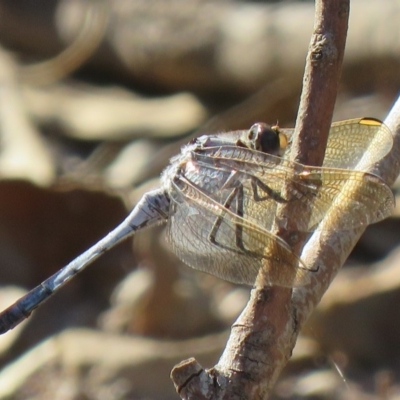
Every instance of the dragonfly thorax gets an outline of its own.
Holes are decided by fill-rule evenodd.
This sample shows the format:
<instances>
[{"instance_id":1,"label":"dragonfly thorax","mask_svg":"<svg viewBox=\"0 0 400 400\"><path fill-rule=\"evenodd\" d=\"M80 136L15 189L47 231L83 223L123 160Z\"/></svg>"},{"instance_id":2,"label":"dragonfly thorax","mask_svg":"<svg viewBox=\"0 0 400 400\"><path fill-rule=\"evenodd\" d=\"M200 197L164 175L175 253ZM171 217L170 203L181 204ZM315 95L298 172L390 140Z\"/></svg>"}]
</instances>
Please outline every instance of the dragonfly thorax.
<instances>
[{"instance_id":1,"label":"dragonfly thorax","mask_svg":"<svg viewBox=\"0 0 400 400\"><path fill-rule=\"evenodd\" d=\"M171 183L177 176L181 175L182 168L189 163L191 163L191 157L192 151L196 149L199 145L195 142L194 142L181 148L181 154L177 155L170 160L170 165L165 169L161 175L161 185L164 190L168 193L170 190Z\"/></svg>"}]
</instances>

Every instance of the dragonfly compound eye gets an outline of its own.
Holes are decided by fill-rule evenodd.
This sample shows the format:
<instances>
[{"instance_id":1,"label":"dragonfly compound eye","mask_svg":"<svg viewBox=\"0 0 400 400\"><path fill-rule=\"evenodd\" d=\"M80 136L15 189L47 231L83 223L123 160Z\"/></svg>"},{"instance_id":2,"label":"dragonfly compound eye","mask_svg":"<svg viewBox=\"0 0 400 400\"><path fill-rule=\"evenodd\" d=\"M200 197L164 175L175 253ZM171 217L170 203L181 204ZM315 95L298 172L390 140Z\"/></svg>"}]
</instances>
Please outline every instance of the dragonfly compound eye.
<instances>
[{"instance_id":1,"label":"dragonfly compound eye","mask_svg":"<svg viewBox=\"0 0 400 400\"><path fill-rule=\"evenodd\" d=\"M255 150L270 154L277 154L281 151L280 135L279 131L277 127L271 127L264 123L257 123L252 126L248 132L247 138L249 142L249 147Z\"/></svg>"}]
</instances>

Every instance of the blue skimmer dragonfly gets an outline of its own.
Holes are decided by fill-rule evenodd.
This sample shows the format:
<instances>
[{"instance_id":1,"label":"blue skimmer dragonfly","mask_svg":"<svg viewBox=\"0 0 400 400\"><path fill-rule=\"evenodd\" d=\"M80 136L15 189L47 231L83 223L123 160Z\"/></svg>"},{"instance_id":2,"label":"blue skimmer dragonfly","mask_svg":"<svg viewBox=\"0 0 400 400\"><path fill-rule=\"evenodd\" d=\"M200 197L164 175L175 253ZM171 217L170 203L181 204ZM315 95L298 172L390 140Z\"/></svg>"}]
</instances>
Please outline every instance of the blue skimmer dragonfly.
<instances>
[{"instance_id":1,"label":"blue skimmer dragonfly","mask_svg":"<svg viewBox=\"0 0 400 400\"><path fill-rule=\"evenodd\" d=\"M294 130L258 123L249 129L199 137L183 147L180 154L173 158L161 177L161 188L145 194L127 218L103 239L20 299L0 314L0 334L8 331L30 315L32 311L75 275L106 251L140 229L163 222L168 222L168 240L177 256L189 266L235 283L253 285L261 268L268 266L268 285L292 287L307 284L312 273L286 242L272 232L277 208L281 204L298 202L309 206L310 213L298 216L297 226L299 231L310 232L316 229L333 206L344 218L340 229L347 230L379 221L389 216L395 203L391 190L381 178L368 172L354 170L362 158L369 165L378 161L390 151L393 141L391 132L382 122L371 118L360 118L333 123L331 127L323 167L307 166L287 160ZM342 207L339 197L347 204Z\"/></svg>"}]
</instances>

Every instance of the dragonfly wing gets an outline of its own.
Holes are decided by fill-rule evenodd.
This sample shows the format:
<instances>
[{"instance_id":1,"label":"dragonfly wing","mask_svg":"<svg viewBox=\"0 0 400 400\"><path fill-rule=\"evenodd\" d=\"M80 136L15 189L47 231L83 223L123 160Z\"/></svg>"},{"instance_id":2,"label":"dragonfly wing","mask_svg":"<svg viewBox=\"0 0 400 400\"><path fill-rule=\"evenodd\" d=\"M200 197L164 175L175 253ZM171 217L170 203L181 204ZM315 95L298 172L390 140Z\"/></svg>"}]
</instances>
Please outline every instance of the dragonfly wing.
<instances>
[{"instance_id":1,"label":"dragonfly wing","mask_svg":"<svg viewBox=\"0 0 400 400\"><path fill-rule=\"evenodd\" d=\"M382 179L375 175L369 173L358 171L328 169L324 168L316 168L309 167L311 175L315 173L314 180L320 180L321 184L313 204L308 230L313 231L327 213L329 218L333 218L340 217L340 227L334 229L347 230L368 225L382 220L391 215L394 207L394 197L392 191Z\"/></svg>"},{"instance_id":2,"label":"dragonfly wing","mask_svg":"<svg viewBox=\"0 0 400 400\"><path fill-rule=\"evenodd\" d=\"M192 156L198 165L206 170L214 169L219 171L235 173L235 177L231 180L231 184L228 188L234 187L239 184L243 187L244 196L243 207L243 218L248 221L268 231L272 230L277 210L279 203L286 203L290 197L284 193L286 182L290 182L295 172L292 168L299 167L303 172L303 166L282 159L281 157L259 152L248 149L231 146L225 146L216 148L208 148L204 150L199 154L193 152ZM219 190L212 198L223 204L221 197L223 190ZM307 222L301 223L302 216L299 216L299 223L305 230L307 226ZM306 189L311 192L311 187Z\"/></svg>"},{"instance_id":3,"label":"dragonfly wing","mask_svg":"<svg viewBox=\"0 0 400 400\"><path fill-rule=\"evenodd\" d=\"M286 175L281 169L274 174L262 175L258 174L258 181L266 184L276 194L283 194L283 182L287 182L285 197L282 202L287 203L295 209L305 210L305 204L307 212L296 215L297 227L299 231L310 232L314 231L327 214L334 210L336 216L343 216L339 229L344 231L378 222L390 216L394 207L394 199L392 191L382 179L375 175L366 172L326 168L319 168L303 166L303 171L294 175ZM278 202L268 197L264 200L255 200L253 188L249 186L249 180L243 180L246 196L245 218L262 227L265 221L270 221L271 211L275 217ZM259 193L269 196L259 188ZM296 203L302 204L299 208ZM269 225L266 229L271 229Z\"/></svg>"},{"instance_id":4,"label":"dragonfly wing","mask_svg":"<svg viewBox=\"0 0 400 400\"><path fill-rule=\"evenodd\" d=\"M389 152L393 145L393 137L389 128L379 120L368 118L355 119L337 122L332 124L329 137L323 167L354 169L364 156L367 165L372 165L384 157Z\"/></svg>"},{"instance_id":5,"label":"dragonfly wing","mask_svg":"<svg viewBox=\"0 0 400 400\"><path fill-rule=\"evenodd\" d=\"M225 147L218 150L209 149L206 154L213 159L218 168L230 168L243 175L241 179L246 195L245 218L264 228L265 219L269 220L271 211L277 206L277 199L284 203L289 203L296 208L296 201L308 206L309 212L297 216L297 226L300 231L313 231L333 206L347 217L343 219L342 231L377 222L385 218L391 214L394 204L394 199L391 190L379 177L365 172L331 168L306 166L268 154L253 151L246 149L238 149ZM255 180L264 196L265 200L257 199L254 195L254 188L250 185ZM262 189L263 187L268 188L269 193Z\"/></svg>"},{"instance_id":6,"label":"dragonfly wing","mask_svg":"<svg viewBox=\"0 0 400 400\"><path fill-rule=\"evenodd\" d=\"M355 169L362 158L365 158L365 165L371 165L383 158L389 152L393 145L393 136L389 128L379 120L371 118L357 118L332 123L330 130L324 160L323 166L328 168ZM287 135L289 142L283 157L288 158L292 143L293 137L294 129L281 129L283 133Z\"/></svg>"},{"instance_id":7,"label":"dragonfly wing","mask_svg":"<svg viewBox=\"0 0 400 400\"><path fill-rule=\"evenodd\" d=\"M214 200L209 196L182 178L178 183L175 183L171 189L171 212L168 228L168 238L172 245L174 251L181 260L194 268L232 282L250 285L254 285L260 269L264 267L267 284L291 287L303 285L309 281L309 271L283 240L254 224L249 223ZM217 222L218 228L212 241L210 235ZM242 245L238 246L237 239L239 233Z\"/></svg>"}]
</instances>

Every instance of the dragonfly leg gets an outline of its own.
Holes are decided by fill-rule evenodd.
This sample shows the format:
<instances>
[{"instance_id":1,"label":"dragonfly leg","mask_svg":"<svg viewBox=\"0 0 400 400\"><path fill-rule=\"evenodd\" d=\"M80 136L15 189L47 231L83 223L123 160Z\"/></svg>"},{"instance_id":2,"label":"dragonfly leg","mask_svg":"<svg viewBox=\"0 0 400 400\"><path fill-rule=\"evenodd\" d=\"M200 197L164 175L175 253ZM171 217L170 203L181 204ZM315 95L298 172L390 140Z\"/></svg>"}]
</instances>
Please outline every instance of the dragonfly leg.
<instances>
[{"instance_id":1,"label":"dragonfly leg","mask_svg":"<svg viewBox=\"0 0 400 400\"><path fill-rule=\"evenodd\" d=\"M237 187L236 205L236 214L240 217L244 218L244 194L243 185L241 185ZM243 226L236 223L235 228L236 233L235 231L236 246L242 250L247 251L244 246L243 239Z\"/></svg>"},{"instance_id":2,"label":"dragonfly leg","mask_svg":"<svg viewBox=\"0 0 400 400\"><path fill-rule=\"evenodd\" d=\"M218 230L220 227L224 217L225 212L222 210L221 214L219 215L215 221L209 234L208 238L212 244L219 245L216 239L216 235ZM229 195L223 205L224 208L229 209L233 200L234 200L237 195L238 187L235 187Z\"/></svg>"},{"instance_id":3,"label":"dragonfly leg","mask_svg":"<svg viewBox=\"0 0 400 400\"><path fill-rule=\"evenodd\" d=\"M225 209L231 209L234 213L240 217L244 217L244 192L242 184L238 184L233 189L225 201L223 205ZM224 217L224 212L222 211L215 221L209 234L208 238L212 244L222 247L227 247L217 242L216 238L217 232L220 227ZM245 252L248 250L244 247L243 238L243 227L239 224L235 224L235 233L236 247ZM235 199L236 201L236 209L232 209L232 204Z\"/></svg>"},{"instance_id":4,"label":"dragonfly leg","mask_svg":"<svg viewBox=\"0 0 400 400\"><path fill-rule=\"evenodd\" d=\"M244 231L244 226L238 222L234 223L235 231L235 244L230 245L219 242L217 238L218 231L221 227L228 209L237 216L243 219L244 215L245 197L244 187L241 183L236 182L234 188L231 184L232 189L223 204L223 208L220 210L220 214L215 220L208 236L208 240L214 245L240 255L245 255L259 259L268 259L270 257L263 252L264 247L261 244L259 249L250 250L245 244ZM230 225L233 225L232 220Z\"/></svg>"},{"instance_id":5,"label":"dragonfly leg","mask_svg":"<svg viewBox=\"0 0 400 400\"><path fill-rule=\"evenodd\" d=\"M219 215L215 221L208 236L208 240L213 244L220 247L228 249L232 251L238 251L233 249L218 242L216 237L224 218L225 214L225 209L229 209L241 218L244 216L244 191L243 186L237 179L237 171L232 171L232 172L220 190L232 189L225 201ZM243 227L239 224L235 224L235 230L236 246L241 250L246 252L243 242ZM197 187L194 183L183 174L182 173L182 178L188 180L193 187ZM236 209L232 209L231 205L236 198ZM205 189L199 188L197 189L202 191Z\"/></svg>"},{"instance_id":6,"label":"dragonfly leg","mask_svg":"<svg viewBox=\"0 0 400 400\"><path fill-rule=\"evenodd\" d=\"M264 183L259 179L253 176L251 178L251 184L253 192L253 197L255 201L264 201L268 199L272 199L279 203L286 203L287 201L286 199L282 197L279 193L270 188L269 186ZM267 194L263 196L259 194L259 190L260 189Z\"/></svg>"}]
</instances>

